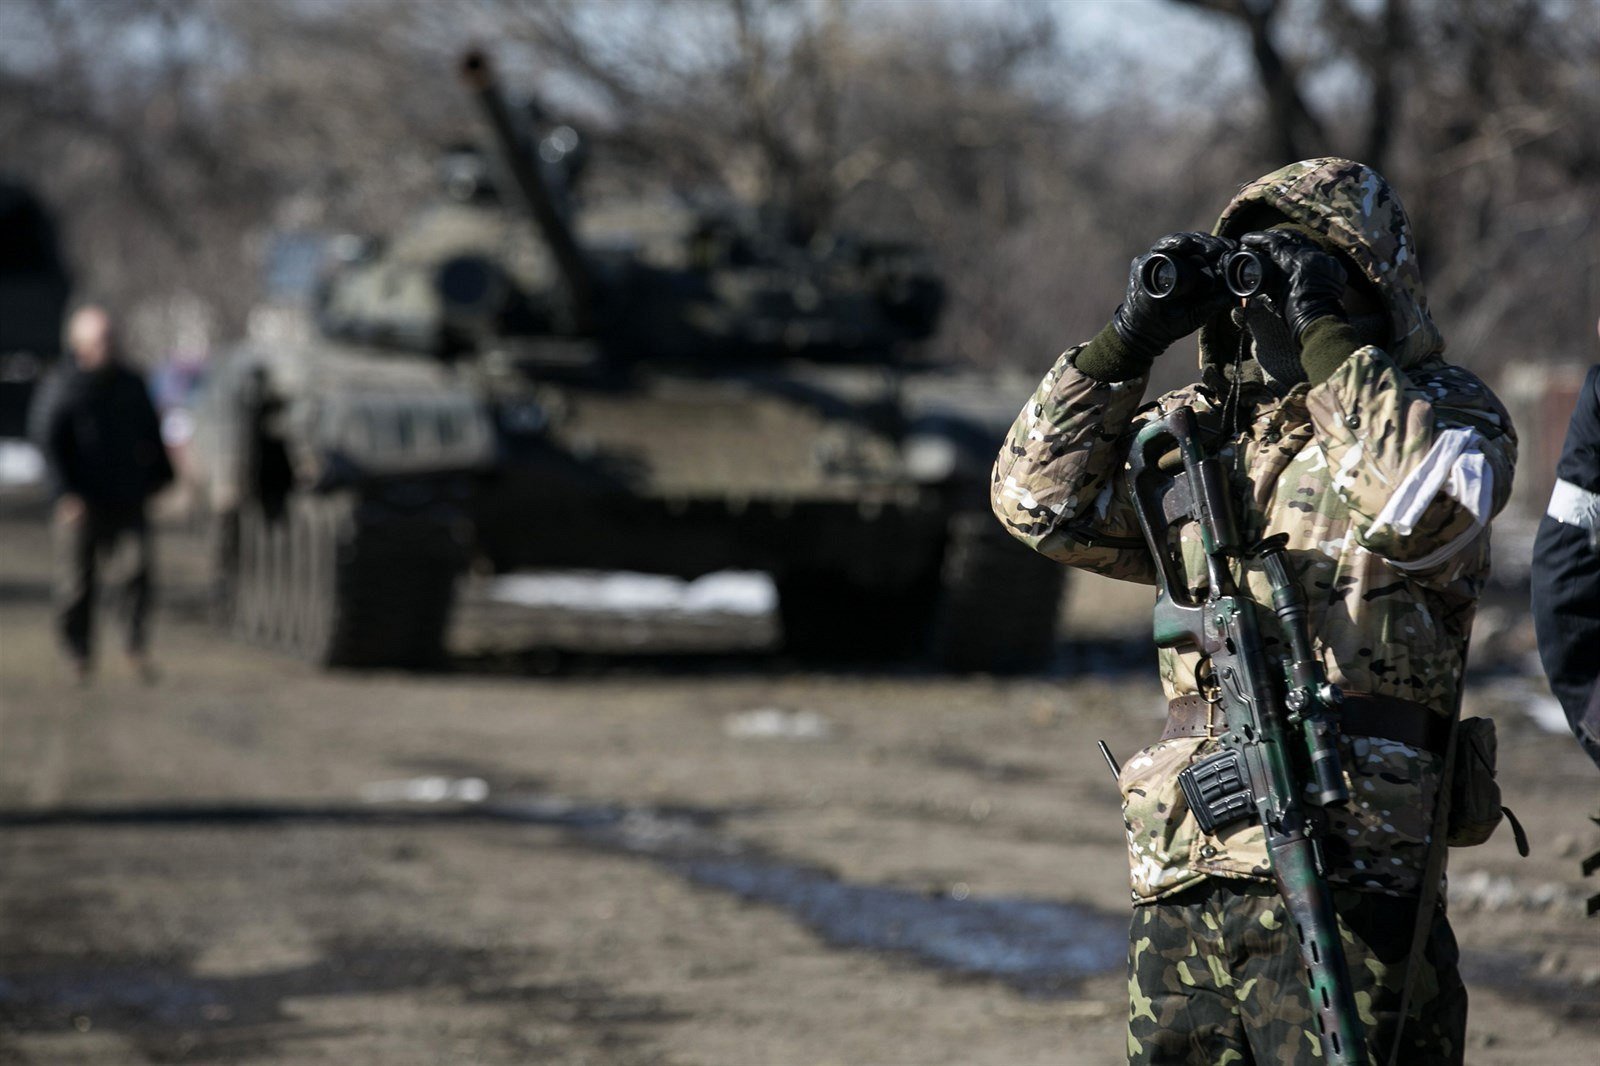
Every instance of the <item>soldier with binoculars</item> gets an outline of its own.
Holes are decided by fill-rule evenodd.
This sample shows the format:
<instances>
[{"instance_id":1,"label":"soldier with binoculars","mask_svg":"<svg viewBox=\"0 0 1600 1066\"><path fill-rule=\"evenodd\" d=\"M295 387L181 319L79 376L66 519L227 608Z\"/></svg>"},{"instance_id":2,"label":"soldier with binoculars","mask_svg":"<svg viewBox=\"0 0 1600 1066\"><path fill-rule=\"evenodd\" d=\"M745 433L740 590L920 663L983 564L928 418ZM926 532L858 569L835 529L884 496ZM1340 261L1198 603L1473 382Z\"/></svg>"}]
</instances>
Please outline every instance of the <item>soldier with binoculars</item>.
<instances>
[{"instance_id":1,"label":"soldier with binoculars","mask_svg":"<svg viewBox=\"0 0 1600 1066\"><path fill-rule=\"evenodd\" d=\"M1462 1062L1467 999L1442 906L1443 844L1481 843L1500 821L1488 722L1458 722L1469 627L1489 568L1488 524L1508 500L1517 444L1507 412L1478 377L1442 359L1443 339L1428 312L1408 217L1389 185L1369 167L1346 159L1304 160L1245 185L1210 233L1171 233L1131 263L1124 300L1091 342L1068 349L1051 368L1014 424L997 458L991 491L997 517L1020 540L1060 563L1156 586L1159 669L1169 702L1162 738L1116 767L1131 858L1129 1061L1139 1063ZM1315 790L1315 758L1289 740L1307 722L1293 675L1316 678L1326 757L1342 787ZM1198 332L1201 379L1146 403L1150 367L1171 345ZM1270 803L1249 763L1267 746L1280 774ZM1299 938L1343 947L1340 963L1319 974ZM1294 603L1303 640L1275 639L1274 607ZM1283 842L1315 845L1290 877ZM1240 611L1260 620L1232 634ZM1204 631L1169 624L1184 613ZM1489 760L1456 756L1469 743Z\"/></svg>"}]
</instances>

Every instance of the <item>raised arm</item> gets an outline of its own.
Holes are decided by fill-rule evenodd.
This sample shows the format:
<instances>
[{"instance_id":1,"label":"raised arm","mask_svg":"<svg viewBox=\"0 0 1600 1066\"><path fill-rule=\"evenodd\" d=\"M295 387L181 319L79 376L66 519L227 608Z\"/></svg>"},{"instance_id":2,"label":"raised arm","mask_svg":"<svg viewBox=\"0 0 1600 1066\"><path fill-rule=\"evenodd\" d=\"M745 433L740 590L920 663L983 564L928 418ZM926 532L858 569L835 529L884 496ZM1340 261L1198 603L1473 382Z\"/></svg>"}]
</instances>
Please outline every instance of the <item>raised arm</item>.
<instances>
[{"instance_id":1,"label":"raised arm","mask_svg":"<svg viewBox=\"0 0 1600 1066\"><path fill-rule=\"evenodd\" d=\"M990 498L996 515L1015 537L1054 560L1116 578L1152 584L1155 575L1130 501L1124 469L1128 435L1141 403L1151 364L1170 344L1194 331L1227 303L1227 293L1218 285L1157 297L1145 290L1140 281L1142 269L1153 254L1213 265L1232 243L1208 234L1178 233L1164 237L1131 263L1125 296L1108 325L1088 344L1072 348L1057 359L1013 424L994 466Z\"/></svg>"},{"instance_id":2,"label":"raised arm","mask_svg":"<svg viewBox=\"0 0 1600 1066\"><path fill-rule=\"evenodd\" d=\"M1012 535L1054 561L1121 579L1153 584L1154 569L1141 537L1123 473L1128 432L1147 382L1144 375L1120 382L1101 381L1079 369L1075 363L1092 345L1071 348L1056 361L1016 419L995 462L990 498L996 516Z\"/></svg>"}]
</instances>

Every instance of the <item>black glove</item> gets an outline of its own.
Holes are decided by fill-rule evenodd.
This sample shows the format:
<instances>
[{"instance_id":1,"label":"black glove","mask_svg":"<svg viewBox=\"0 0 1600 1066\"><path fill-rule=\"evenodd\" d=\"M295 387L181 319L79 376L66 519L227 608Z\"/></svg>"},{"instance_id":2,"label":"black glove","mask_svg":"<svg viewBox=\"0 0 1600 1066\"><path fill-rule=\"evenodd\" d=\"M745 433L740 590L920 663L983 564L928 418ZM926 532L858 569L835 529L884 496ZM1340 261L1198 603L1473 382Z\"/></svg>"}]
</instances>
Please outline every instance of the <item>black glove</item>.
<instances>
[{"instance_id":1,"label":"black glove","mask_svg":"<svg viewBox=\"0 0 1600 1066\"><path fill-rule=\"evenodd\" d=\"M1127 348L1148 364L1176 341L1196 330L1210 318L1227 307L1233 299L1225 286L1218 284L1203 286L1190 294L1156 299L1144 292L1139 280L1142 267L1151 254L1162 253L1176 258L1199 257L1214 265L1236 246L1230 239L1202 233L1182 232L1167 235L1156 242L1149 252L1132 260L1124 301L1113 315L1111 326Z\"/></svg>"},{"instance_id":2,"label":"black glove","mask_svg":"<svg viewBox=\"0 0 1600 1066\"><path fill-rule=\"evenodd\" d=\"M1318 319L1333 316L1342 321L1347 320L1342 302L1348 275L1338 260L1306 236L1287 229L1273 229L1246 234L1240 241L1240 246L1269 258L1287 281L1282 295L1283 316L1297 343L1302 342L1307 328Z\"/></svg>"}]
</instances>

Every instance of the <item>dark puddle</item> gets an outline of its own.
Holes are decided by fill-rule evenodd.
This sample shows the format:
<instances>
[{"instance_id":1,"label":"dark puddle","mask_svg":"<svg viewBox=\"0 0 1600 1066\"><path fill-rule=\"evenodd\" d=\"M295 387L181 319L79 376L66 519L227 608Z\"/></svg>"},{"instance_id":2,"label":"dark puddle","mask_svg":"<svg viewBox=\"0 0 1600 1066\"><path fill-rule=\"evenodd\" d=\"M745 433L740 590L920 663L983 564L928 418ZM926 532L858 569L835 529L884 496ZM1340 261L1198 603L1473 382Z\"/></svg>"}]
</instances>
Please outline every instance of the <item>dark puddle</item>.
<instances>
[{"instance_id":1,"label":"dark puddle","mask_svg":"<svg viewBox=\"0 0 1600 1066\"><path fill-rule=\"evenodd\" d=\"M337 807L247 806L112 808L0 813L0 826L156 824L165 825L399 824L445 822L515 822L563 829L575 844L647 859L698 884L787 911L826 942L844 948L891 952L920 963L964 975L995 979L1033 995L1067 994L1080 979L1120 969L1126 956L1127 918L1075 904L1024 898L975 898L843 881L828 871L771 856L719 828L730 816L754 816L756 810L715 810L686 807L643 808L571 802L557 797L539 796L437 808L379 805Z\"/></svg>"},{"instance_id":2,"label":"dark puddle","mask_svg":"<svg viewBox=\"0 0 1600 1066\"><path fill-rule=\"evenodd\" d=\"M1127 921L1082 906L1016 898L959 899L951 895L927 895L889 887L855 885L839 881L824 872L755 861L703 860L686 864L685 873L695 882L729 891L747 900L783 907L829 943L842 947L905 953L923 963L967 975L994 978L1029 994L1048 995L1066 993L1078 980L1121 967L1127 951Z\"/></svg>"},{"instance_id":3,"label":"dark puddle","mask_svg":"<svg viewBox=\"0 0 1600 1066\"><path fill-rule=\"evenodd\" d=\"M995 979L1033 995L1066 994L1079 980L1121 968L1127 951L1127 919L1078 904L1010 897L977 898L847 882L822 869L780 860L716 829L729 812L596 807L539 799L487 803L486 813L514 820L566 826L583 843L650 859L696 883L788 911L823 940L834 946L897 953L923 964L969 976Z\"/></svg>"},{"instance_id":4,"label":"dark puddle","mask_svg":"<svg viewBox=\"0 0 1600 1066\"><path fill-rule=\"evenodd\" d=\"M8 952L5 975L0 978L0 1031L16 1034L108 1030L127 1036L147 1061L230 1061L278 1055L282 1042L340 1035L350 1029L309 1026L299 1021L285 1001L309 997L365 996L403 991L450 991L460 1002L515 1005L519 1020L563 1023L583 1032L580 1042L622 1048L647 1038L640 1028L677 1019L653 999L612 995L602 988L586 983L552 985L516 982L515 973L530 964L530 952L500 952L423 942L381 943L332 941L322 944L320 958L307 964L241 975L194 974L191 957L179 956ZM520 1023L514 1030L483 1032L482 1041L547 1055L575 1049L557 1046L519 1047L530 1027Z\"/></svg>"}]
</instances>

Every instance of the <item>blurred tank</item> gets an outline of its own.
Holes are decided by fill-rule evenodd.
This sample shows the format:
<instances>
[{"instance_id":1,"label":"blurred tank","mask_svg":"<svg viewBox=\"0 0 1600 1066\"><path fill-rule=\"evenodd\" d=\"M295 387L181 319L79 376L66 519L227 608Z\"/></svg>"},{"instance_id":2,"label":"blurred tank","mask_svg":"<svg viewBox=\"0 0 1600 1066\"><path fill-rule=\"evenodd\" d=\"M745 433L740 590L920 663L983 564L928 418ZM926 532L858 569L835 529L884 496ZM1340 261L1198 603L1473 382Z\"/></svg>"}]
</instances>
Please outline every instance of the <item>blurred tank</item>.
<instances>
[{"instance_id":1,"label":"blurred tank","mask_svg":"<svg viewBox=\"0 0 1600 1066\"><path fill-rule=\"evenodd\" d=\"M63 315L70 290L69 276L61 260L53 219L35 195L23 185L0 176L0 304L0 438L24 435L28 408L36 384L59 356Z\"/></svg>"},{"instance_id":2,"label":"blurred tank","mask_svg":"<svg viewBox=\"0 0 1600 1066\"><path fill-rule=\"evenodd\" d=\"M799 234L772 208L699 210L667 203L582 204L577 183L586 152L577 132L507 106L482 55L466 57L461 73L484 115L491 151L453 150L440 166L446 197L386 242L345 240L316 295L311 323L266 313L207 393L195 452L211 454L206 488L218 521L224 604L238 629L330 664L422 664L439 656L455 578L470 564L496 573L536 568L626 569L691 578L720 569L758 569L774 575L787 647L798 654L858 658L925 655L950 668L1011 669L1039 666L1052 652L1062 570L1012 543L988 514L986 480L995 445L1022 400L975 376L918 361L915 347L936 325L943 290L912 248L842 235Z\"/></svg>"}]
</instances>

